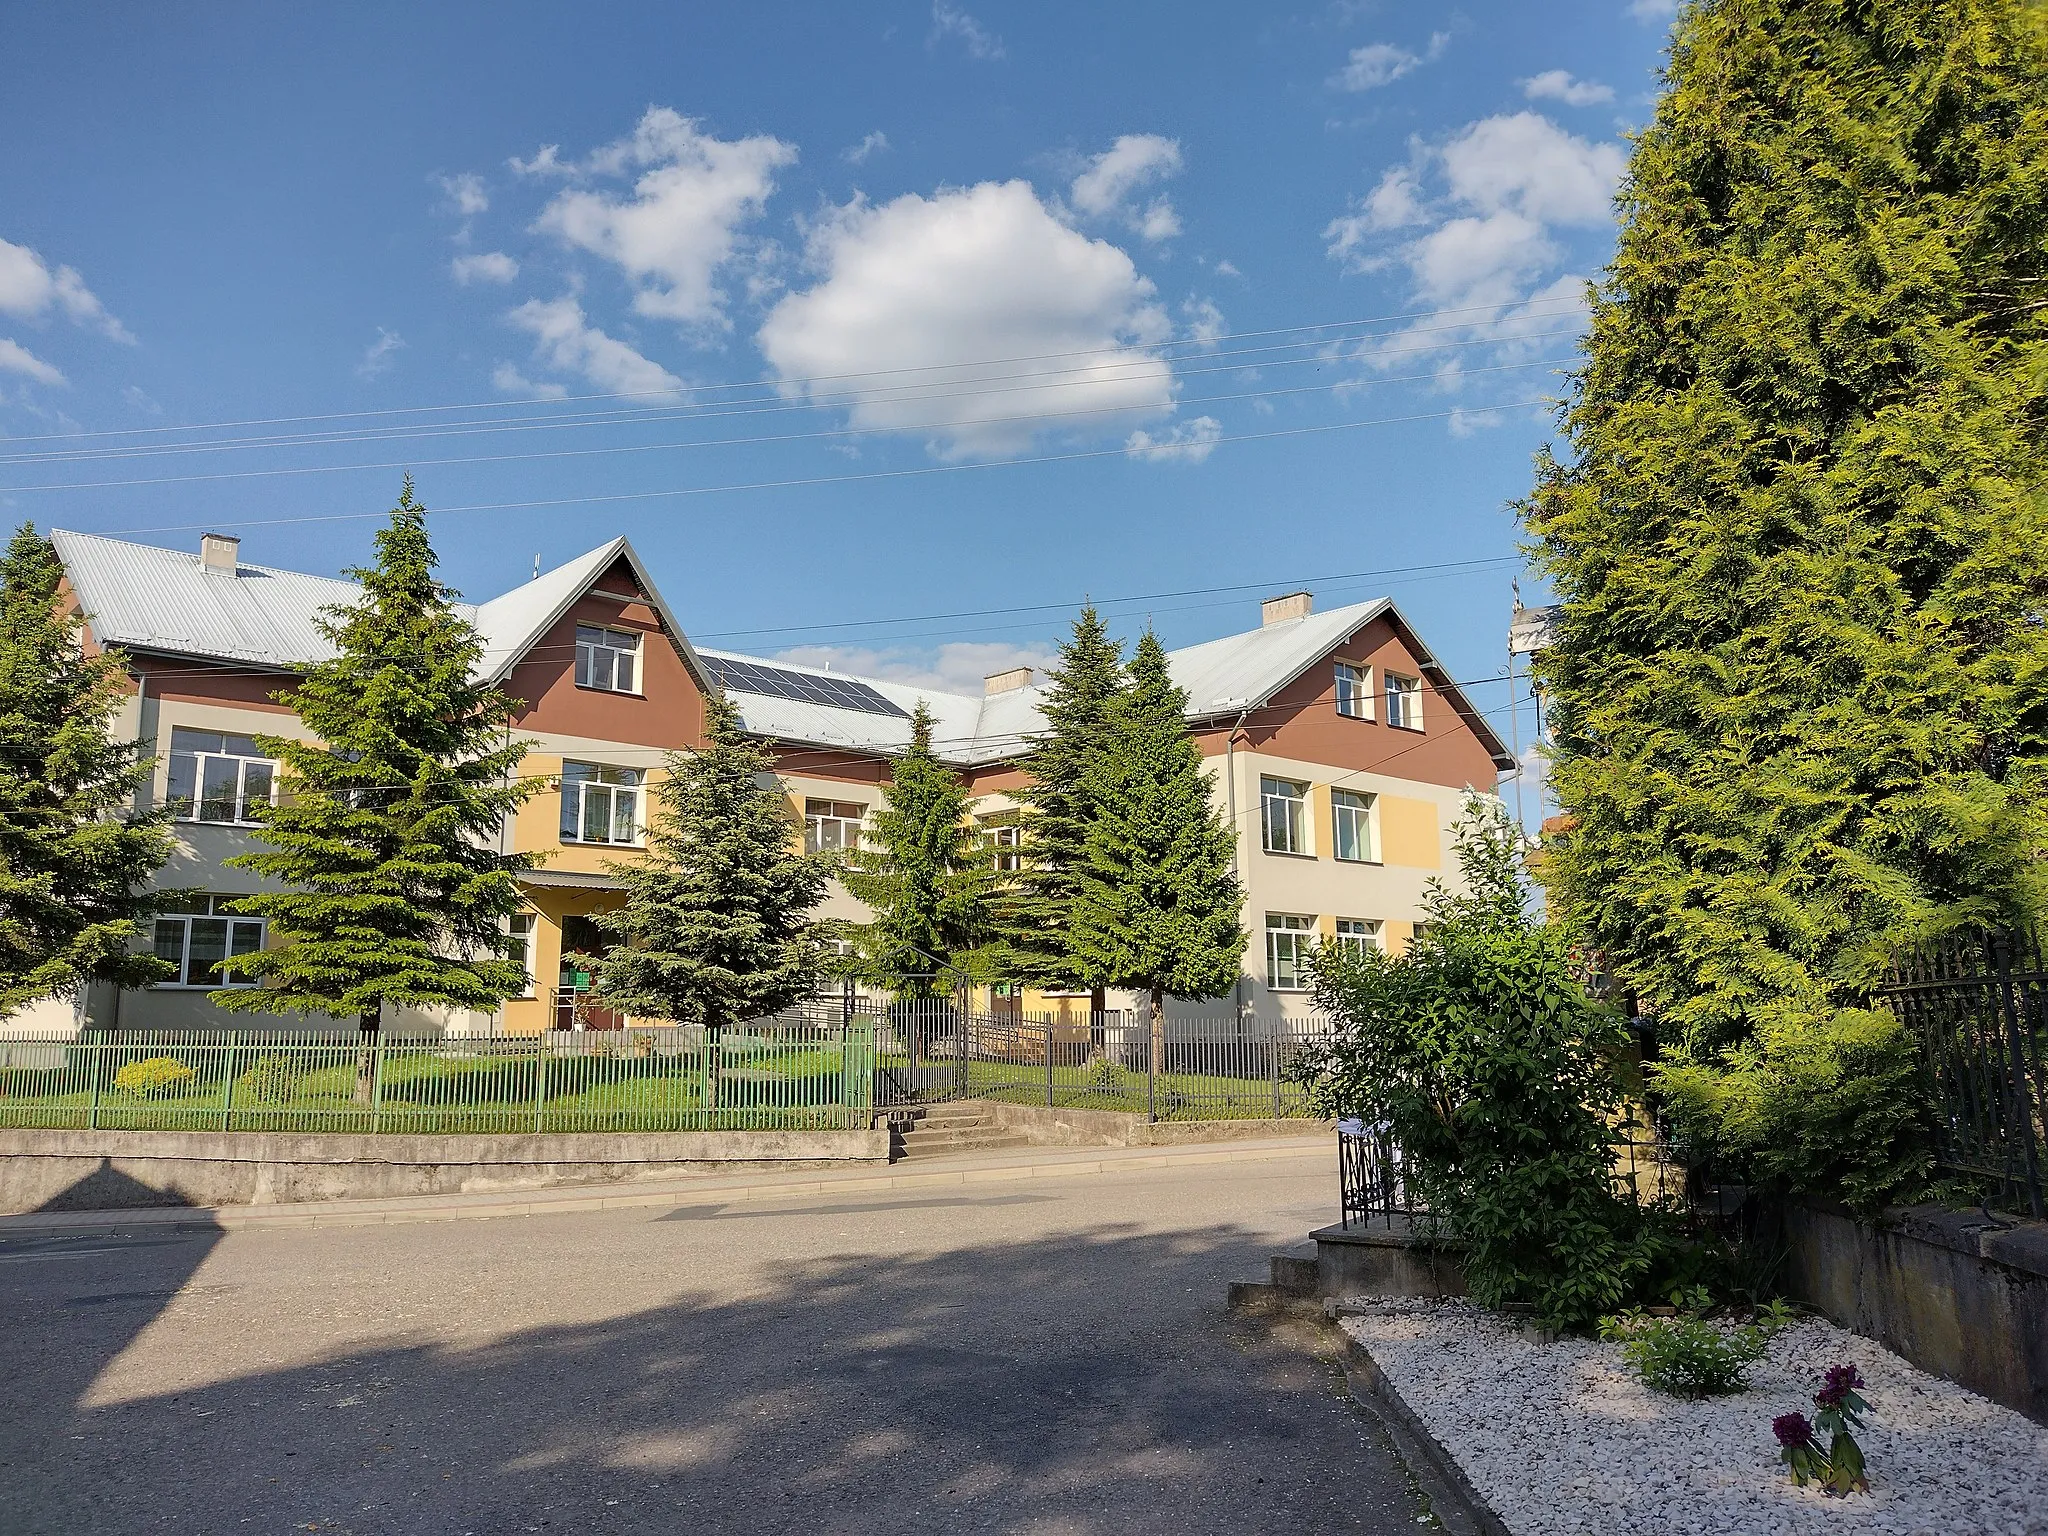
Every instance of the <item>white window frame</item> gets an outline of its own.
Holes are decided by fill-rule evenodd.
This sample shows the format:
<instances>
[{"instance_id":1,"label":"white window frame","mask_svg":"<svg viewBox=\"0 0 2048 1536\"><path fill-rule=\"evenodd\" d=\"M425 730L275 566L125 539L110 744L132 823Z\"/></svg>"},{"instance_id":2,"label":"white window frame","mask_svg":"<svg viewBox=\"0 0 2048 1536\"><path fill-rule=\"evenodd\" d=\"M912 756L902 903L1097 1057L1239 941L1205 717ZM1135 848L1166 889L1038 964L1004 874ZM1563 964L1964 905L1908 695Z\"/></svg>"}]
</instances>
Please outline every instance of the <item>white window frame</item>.
<instances>
[{"instance_id":1,"label":"white window frame","mask_svg":"<svg viewBox=\"0 0 2048 1536\"><path fill-rule=\"evenodd\" d=\"M1336 711L1340 717L1370 721L1375 718L1372 668L1367 665L1339 660L1333 664Z\"/></svg>"},{"instance_id":2,"label":"white window frame","mask_svg":"<svg viewBox=\"0 0 2048 1536\"><path fill-rule=\"evenodd\" d=\"M640 695L642 635L638 632L578 623L576 627L576 687L633 695Z\"/></svg>"},{"instance_id":3,"label":"white window frame","mask_svg":"<svg viewBox=\"0 0 2048 1536\"><path fill-rule=\"evenodd\" d=\"M1377 823L1377 795L1369 792L1333 789L1331 799L1333 857L1344 862L1380 863ZM1352 852L1346 853L1345 828L1350 823L1362 842L1362 852L1355 844Z\"/></svg>"},{"instance_id":4,"label":"white window frame","mask_svg":"<svg viewBox=\"0 0 2048 1536\"><path fill-rule=\"evenodd\" d=\"M1000 813L994 817L984 819L982 823L991 851L991 868L998 873L1015 873L1021 870L1021 825L1014 813L1009 813L1007 819Z\"/></svg>"},{"instance_id":5,"label":"white window frame","mask_svg":"<svg viewBox=\"0 0 2048 1536\"><path fill-rule=\"evenodd\" d=\"M267 919L230 913L226 907L238 897L209 895L194 898L200 910L185 912L161 912L155 917L152 932L152 950L160 959L171 960L163 942L167 929L177 928L177 978L155 983L156 989L205 991L259 986L254 978L229 976L223 972L218 980L191 981L194 924L221 924L222 959L263 950L267 939Z\"/></svg>"},{"instance_id":6,"label":"white window frame","mask_svg":"<svg viewBox=\"0 0 2048 1536\"><path fill-rule=\"evenodd\" d=\"M1386 672L1384 678L1386 701L1386 722L1390 728L1424 731L1422 680L1418 677Z\"/></svg>"},{"instance_id":7,"label":"white window frame","mask_svg":"<svg viewBox=\"0 0 2048 1536\"><path fill-rule=\"evenodd\" d=\"M1384 922L1374 919L1336 918L1335 923L1334 942L1340 949L1385 951Z\"/></svg>"},{"instance_id":8,"label":"white window frame","mask_svg":"<svg viewBox=\"0 0 2048 1536\"><path fill-rule=\"evenodd\" d=\"M1268 912L1265 919L1268 989L1277 992L1301 992L1309 989L1309 961L1316 943L1316 921L1313 916Z\"/></svg>"},{"instance_id":9,"label":"white window frame","mask_svg":"<svg viewBox=\"0 0 2048 1536\"><path fill-rule=\"evenodd\" d=\"M1309 815L1310 787L1306 784L1269 775L1260 775L1262 848L1267 853L1313 857L1313 842Z\"/></svg>"},{"instance_id":10,"label":"white window frame","mask_svg":"<svg viewBox=\"0 0 2048 1536\"><path fill-rule=\"evenodd\" d=\"M507 932L513 943L510 958L520 965L525 977L524 990L517 995L521 999L530 999L536 995L537 979L534 961L538 924L538 914L531 910L510 914L507 920Z\"/></svg>"},{"instance_id":11,"label":"white window frame","mask_svg":"<svg viewBox=\"0 0 2048 1536\"><path fill-rule=\"evenodd\" d=\"M805 797L805 853L810 854L855 849L859 847L867 806L860 802L843 802L820 797Z\"/></svg>"},{"instance_id":12,"label":"white window frame","mask_svg":"<svg viewBox=\"0 0 2048 1536\"><path fill-rule=\"evenodd\" d=\"M248 813L252 805L275 805L280 764L256 750L253 738L242 733L173 725L171 734L165 797L176 821L215 825L249 826L258 821ZM205 815L209 807L220 808L222 800L207 794L208 779L226 774L232 815ZM221 750L210 750L192 744L193 737L213 738L221 742ZM186 793L178 790L183 763L190 762L190 778ZM227 750L236 743L247 744L248 752ZM186 745L179 745L179 737L186 737Z\"/></svg>"},{"instance_id":13,"label":"white window frame","mask_svg":"<svg viewBox=\"0 0 2048 1536\"><path fill-rule=\"evenodd\" d=\"M559 835L562 843L589 846L640 846L644 840L645 778L643 770L583 762L565 762L561 781L562 813ZM607 836L586 837L587 803L593 795L601 795L606 807L604 823ZM621 820L619 806L622 795L631 801L625 818L630 822L630 836L616 836Z\"/></svg>"}]
</instances>

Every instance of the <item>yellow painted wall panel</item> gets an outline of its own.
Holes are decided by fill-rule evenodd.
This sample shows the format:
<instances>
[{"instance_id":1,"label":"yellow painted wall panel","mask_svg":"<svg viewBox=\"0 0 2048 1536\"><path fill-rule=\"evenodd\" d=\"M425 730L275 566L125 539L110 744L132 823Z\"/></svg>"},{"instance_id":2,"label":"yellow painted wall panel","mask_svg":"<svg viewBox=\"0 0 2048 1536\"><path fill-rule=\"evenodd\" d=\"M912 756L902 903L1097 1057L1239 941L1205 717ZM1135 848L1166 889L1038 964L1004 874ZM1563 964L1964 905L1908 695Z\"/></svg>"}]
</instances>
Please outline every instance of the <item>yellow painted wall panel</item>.
<instances>
[{"instance_id":1,"label":"yellow painted wall panel","mask_svg":"<svg viewBox=\"0 0 2048 1536\"><path fill-rule=\"evenodd\" d=\"M1336 919L1334 914L1317 915L1316 921L1319 940L1324 943L1329 943L1334 941L1336 933L1335 923Z\"/></svg>"},{"instance_id":2,"label":"yellow painted wall panel","mask_svg":"<svg viewBox=\"0 0 2048 1536\"><path fill-rule=\"evenodd\" d=\"M1385 864L1438 870L1441 866L1441 845L1437 807L1434 802L1382 794L1378 800L1382 860Z\"/></svg>"},{"instance_id":3,"label":"yellow painted wall panel","mask_svg":"<svg viewBox=\"0 0 2048 1536\"><path fill-rule=\"evenodd\" d=\"M1316 857L1323 859L1334 859L1334 841L1331 785L1316 783L1311 786L1311 810L1312 836Z\"/></svg>"},{"instance_id":4,"label":"yellow painted wall panel","mask_svg":"<svg viewBox=\"0 0 2048 1536\"><path fill-rule=\"evenodd\" d=\"M1385 949L1390 956L1397 957L1404 953L1413 937L1414 925L1411 921L1396 919L1385 920L1382 935Z\"/></svg>"}]
</instances>

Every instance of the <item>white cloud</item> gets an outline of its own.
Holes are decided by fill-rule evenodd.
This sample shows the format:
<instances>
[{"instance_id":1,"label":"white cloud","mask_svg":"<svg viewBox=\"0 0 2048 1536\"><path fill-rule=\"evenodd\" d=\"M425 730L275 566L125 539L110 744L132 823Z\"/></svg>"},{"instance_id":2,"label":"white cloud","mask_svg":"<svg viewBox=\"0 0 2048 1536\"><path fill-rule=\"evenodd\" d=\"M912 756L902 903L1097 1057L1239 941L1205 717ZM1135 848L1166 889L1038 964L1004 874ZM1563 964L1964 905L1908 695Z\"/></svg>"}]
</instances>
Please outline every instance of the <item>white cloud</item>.
<instances>
[{"instance_id":1,"label":"white cloud","mask_svg":"<svg viewBox=\"0 0 2048 1536\"><path fill-rule=\"evenodd\" d=\"M986 677L1024 665L1035 669L1039 682L1058 661L1057 647L1050 643L1016 644L997 642L948 642L933 648L812 645L794 647L777 653L775 659L956 694L981 696Z\"/></svg>"},{"instance_id":2,"label":"white cloud","mask_svg":"<svg viewBox=\"0 0 2048 1536\"><path fill-rule=\"evenodd\" d=\"M544 209L536 227L618 265L636 285L634 308L643 315L694 325L723 324L725 298L718 281L723 269L744 253L741 231L759 215L776 184L775 172L797 160L796 147L766 134L727 142L701 132L698 123L667 108L649 108L632 135L593 153L580 174L605 177L640 171L628 198L578 185L562 191ZM562 165L552 145L517 167L525 174L556 172Z\"/></svg>"},{"instance_id":3,"label":"white cloud","mask_svg":"<svg viewBox=\"0 0 2048 1536\"><path fill-rule=\"evenodd\" d=\"M138 386L130 384L122 389L122 397L134 408L150 416L162 416L163 406Z\"/></svg>"},{"instance_id":4,"label":"white cloud","mask_svg":"<svg viewBox=\"0 0 2048 1536\"><path fill-rule=\"evenodd\" d=\"M565 386L552 382L538 382L528 379L513 365L500 362L492 373L492 387L501 394L543 400L562 399L567 393Z\"/></svg>"},{"instance_id":5,"label":"white cloud","mask_svg":"<svg viewBox=\"0 0 2048 1536\"><path fill-rule=\"evenodd\" d=\"M535 337L535 358L554 371L577 373L603 391L669 402L680 399L685 388L681 380L625 343L590 324L579 302L572 295L549 301L531 299L506 314L509 323Z\"/></svg>"},{"instance_id":6,"label":"white cloud","mask_svg":"<svg viewBox=\"0 0 2048 1536\"><path fill-rule=\"evenodd\" d=\"M1419 54L1390 43L1375 43L1352 49L1345 67L1329 82L1335 87L1352 92L1363 92L1386 86L1442 56L1450 41L1449 32L1433 33L1424 53Z\"/></svg>"},{"instance_id":7,"label":"white cloud","mask_svg":"<svg viewBox=\"0 0 2048 1536\"><path fill-rule=\"evenodd\" d=\"M1227 324L1220 308L1210 298L1192 296L1182 303L1181 308L1189 338L1206 348L1213 348L1214 344L1228 334Z\"/></svg>"},{"instance_id":8,"label":"white cloud","mask_svg":"<svg viewBox=\"0 0 2048 1536\"><path fill-rule=\"evenodd\" d=\"M1601 225L1613 217L1612 197L1626 165L1623 149L1615 143L1594 143L1566 132L1536 112L1523 112L1474 122L1442 148L1441 162L1453 196L1485 211L1512 210L1536 220L1583 226Z\"/></svg>"},{"instance_id":9,"label":"white cloud","mask_svg":"<svg viewBox=\"0 0 2048 1536\"><path fill-rule=\"evenodd\" d=\"M451 274L459 284L467 286L474 282L509 283L517 276L519 269L518 262L505 253L494 251L457 256L451 263Z\"/></svg>"},{"instance_id":10,"label":"white cloud","mask_svg":"<svg viewBox=\"0 0 2048 1536\"><path fill-rule=\"evenodd\" d=\"M389 370L395 353L407 345L401 335L380 325L377 337L366 349L355 371L358 377L365 380L374 380Z\"/></svg>"},{"instance_id":11,"label":"white cloud","mask_svg":"<svg viewBox=\"0 0 2048 1536\"><path fill-rule=\"evenodd\" d=\"M1165 195L1155 196L1141 207L1135 202L1135 195L1150 185L1177 175L1184 165L1179 141L1152 134L1121 135L1109 149L1093 157L1071 183L1070 196L1075 210L1089 218L1120 221L1149 241L1166 240L1182 232L1178 216Z\"/></svg>"},{"instance_id":12,"label":"white cloud","mask_svg":"<svg viewBox=\"0 0 2048 1536\"><path fill-rule=\"evenodd\" d=\"M1217 261L1214 265L1213 269L1217 274L1231 277L1242 278L1242 271L1232 262L1226 259Z\"/></svg>"},{"instance_id":13,"label":"white cloud","mask_svg":"<svg viewBox=\"0 0 2048 1536\"><path fill-rule=\"evenodd\" d=\"M865 135L858 143L842 151L841 158L852 165L864 164L874 154L887 152L891 148L886 134L880 130L874 130Z\"/></svg>"},{"instance_id":14,"label":"white cloud","mask_svg":"<svg viewBox=\"0 0 2048 1536\"><path fill-rule=\"evenodd\" d=\"M10 339L0 337L0 371L18 374L40 383L51 385L64 385L67 381L60 370L38 358Z\"/></svg>"},{"instance_id":15,"label":"white cloud","mask_svg":"<svg viewBox=\"0 0 2048 1536\"><path fill-rule=\"evenodd\" d=\"M489 197L482 179L477 173L462 173L452 177L444 176L437 178L447 197L450 211L466 220L489 210Z\"/></svg>"},{"instance_id":16,"label":"white cloud","mask_svg":"<svg viewBox=\"0 0 2048 1536\"><path fill-rule=\"evenodd\" d=\"M970 57L986 60L1001 59L1006 51L1002 40L982 25L976 18L941 0L934 0L932 30L929 41L934 44L945 37L953 37L959 40Z\"/></svg>"},{"instance_id":17,"label":"white cloud","mask_svg":"<svg viewBox=\"0 0 2048 1536\"><path fill-rule=\"evenodd\" d=\"M759 345L789 396L848 408L850 425L859 430L928 433L934 451L944 457L997 456L1020 451L1046 426L1122 431L1114 418L1162 414L1170 409L1175 381L1169 364L1148 349L1171 334L1170 320L1124 251L1066 226L1022 180L902 196L879 206L857 199L812 227L805 256L819 281L777 302L759 331ZM1038 362L1001 364L990 360L1038 358Z\"/></svg>"},{"instance_id":18,"label":"white cloud","mask_svg":"<svg viewBox=\"0 0 2048 1536\"><path fill-rule=\"evenodd\" d=\"M1635 19L1646 21L1666 21L1676 16L1681 0L1631 0L1626 12Z\"/></svg>"},{"instance_id":19,"label":"white cloud","mask_svg":"<svg viewBox=\"0 0 2048 1536\"><path fill-rule=\"evenodd\" d=\"M136 338L100 302L73 267L60 266L52 270L35 250L0 239L0 312L36 321L57 310L76 324L93 328L115 341L133 344Z\"/></svg>"},{"instance_id":20,"label":"white cloud","mask_svg":"<svg viewBox=\"0 0 2048 1536\"><path fill-rule=\"evenodd\" d=\"M558 144L547 144L540 147L531 158L523 160L515 155L507 160L508 167L521 177L571 177L578 173L572 163L562 159Z\"/></svg>"},{"instance_id":21,"label":"white cloud","mask_svg":"<svg viewBox=\"0 0 2048 1536\"><path fill-rule=\"evenodd\" d=\"M1579 107L1611 103L1615 95L1612 87L1593 81L1579 80L1566 70L1554 69L1540 73L1521 82L1526 97L1531 100L1554 99L1570 106Z\"/></svg>"},{"instance_id":22,"label":"white cloud","mask_svg":"<svg viewBox=\"0 0 2048 1536\"><path fill-rule=\"evenodd\" d=\"M1131 457L1154 461L1176 460L1191 463L1202 463L1224 437L1219 419L1205 415L1175 425L1156 435L1141 429L1132 432L1126 440L1126 451Z\"/></svg>"}]
</instances>

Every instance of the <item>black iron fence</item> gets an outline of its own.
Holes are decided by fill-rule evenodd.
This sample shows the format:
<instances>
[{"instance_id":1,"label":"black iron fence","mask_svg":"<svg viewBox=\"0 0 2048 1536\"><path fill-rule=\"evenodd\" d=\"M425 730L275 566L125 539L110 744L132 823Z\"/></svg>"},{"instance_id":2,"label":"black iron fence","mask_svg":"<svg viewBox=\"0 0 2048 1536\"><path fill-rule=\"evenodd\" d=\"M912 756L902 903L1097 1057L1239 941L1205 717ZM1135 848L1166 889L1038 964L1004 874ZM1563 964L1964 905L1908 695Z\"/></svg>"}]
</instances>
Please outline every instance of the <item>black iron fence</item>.
<instances>
[{"instance_id":1,"label":"black iron fence","mask_svg":"<svg viewBox=\"0 0 2048 1536\"><path fill-rule=\"evenodd\" d=\"M2048 971L2040 935L2000 932L1956 939L1902 961L1879 994L1916 1036L1932 1092L1938 1158L1946 1171L1984 1186L1988 1198L2045 1217L2043 1164L2048 1125Z\"/></svg>"}]
</instances>

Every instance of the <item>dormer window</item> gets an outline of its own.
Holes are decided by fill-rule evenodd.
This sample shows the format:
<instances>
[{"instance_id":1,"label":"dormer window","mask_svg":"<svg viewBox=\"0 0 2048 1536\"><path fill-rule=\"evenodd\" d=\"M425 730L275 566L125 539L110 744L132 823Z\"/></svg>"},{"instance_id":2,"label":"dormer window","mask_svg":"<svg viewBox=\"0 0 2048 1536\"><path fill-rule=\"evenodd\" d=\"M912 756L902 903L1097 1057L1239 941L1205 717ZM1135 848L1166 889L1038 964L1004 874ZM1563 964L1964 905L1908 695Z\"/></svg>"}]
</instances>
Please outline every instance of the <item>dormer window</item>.
<instances>
[{"instance_id":1,"label":"dormer window","mask_svg":"<svg viewBox=\"0 0 2048 1536\"><path fill-rule=\"evenodd\" d=\"M1423 730L1421 682L1419 678L1388 673L1385 677L1386 697L1386 722L1390 727L1419 731Z\"/></svg>"},{"instance_id":2,"label":"dormer window","mask_svg":"<svg viewBox=\"0 0 2048 1536\"><path fill-rule=\"evenodd\" d=\"M1373 703L1369 668L1355 664L1341 661L1334 664L1336 712L1341 716L1358 719L1372 719Z\"/></svg>"},{"instance_id":3,"label":"dormer window","mask_svg":"<svg viewBox=\"0 0 2048 1536\"><path fill-rule=\"evenodd\" d=\"M632 694L638 691L640 639L639 634L579 624L576 629L576 684L581 687Z\"/></svg>"}]
</instances>

